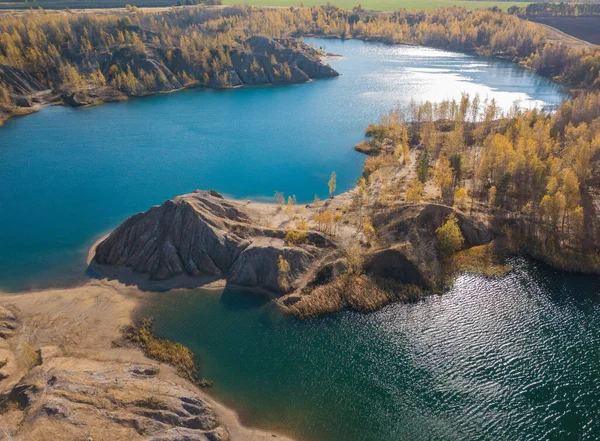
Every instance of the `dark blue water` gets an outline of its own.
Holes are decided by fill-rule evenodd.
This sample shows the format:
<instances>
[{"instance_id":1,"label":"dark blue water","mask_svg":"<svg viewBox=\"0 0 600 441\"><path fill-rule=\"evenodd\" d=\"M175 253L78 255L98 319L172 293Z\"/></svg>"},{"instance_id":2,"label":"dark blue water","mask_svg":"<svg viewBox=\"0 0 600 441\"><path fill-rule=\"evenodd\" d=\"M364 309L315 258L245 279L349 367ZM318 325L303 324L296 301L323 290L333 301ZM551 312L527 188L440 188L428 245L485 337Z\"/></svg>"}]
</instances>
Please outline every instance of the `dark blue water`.
<instances>
[{"instance_id":1,"label":"dark blue water","mask_svg":"<svg viewBox=\"0 0 600 441\"><path fill-rule=\"evenodd\" d=\"M494 280L469 275L461 276L449 292L414 304L395 304L368 315L344 312L321 319L303 321L281 316L265 299L231 289L219 294L203 291L153 294L152 303L140 314L155 317L155 324L160 335L186 344L198 354L204 376L214 381L213 394L240 412L244 422L280 431L303 441L548 440L600 440L600 284L598 278L562 274L523 260L515 260L513 274Z\"/></svg>"},{"instance_id":2,"label":"dark blue water","mask_svg":"<svg viewBox=\"0 0 600 441\"><path fill-rule=\"evenodd\" d=\"M329 62L343 75L337 78L284 87L254 87L223 91L198 89L78 110L64 107L52 107L30 116L12 119L0 131L0 291L74 283L84 279L86 253L93 241L131 215L172 197L198 188L213 189L240 198L271 198L276 190L295 195L300 202L326 196L329 173L337 171L339 192L350 188L360 173L363 160L351 147L363 139L364 128L395 106L406 106L412 98L417 101L456 98L463 92L496 98L505 109L518 99L524 107L559 103L562 97L555 86L516 65L431 49L337 40L311 40L315 44L344 57Z\"/></svg>"},{"instance_id":3,"label":"dark blue water","mask_svg":"<svg viewBox=\"0 0 600 441\"><path fill-rule=\"evenodd\" d=\"M198 354L204 376L214 381L213 394L240 412L244 422L280 431L304 441L539 440L596 440L600 438L600 279L562 274L523 260L515 260L512 274L495 280L469 275L461 276L449 292L414 304L395 304L369 315L345 312L321 319L303 321L281 316L265 299L232 289L219 294L201 291L153 295L152 303L140 314L154 317L159 335L184 343Z\"/></svg>"}]
</instances>

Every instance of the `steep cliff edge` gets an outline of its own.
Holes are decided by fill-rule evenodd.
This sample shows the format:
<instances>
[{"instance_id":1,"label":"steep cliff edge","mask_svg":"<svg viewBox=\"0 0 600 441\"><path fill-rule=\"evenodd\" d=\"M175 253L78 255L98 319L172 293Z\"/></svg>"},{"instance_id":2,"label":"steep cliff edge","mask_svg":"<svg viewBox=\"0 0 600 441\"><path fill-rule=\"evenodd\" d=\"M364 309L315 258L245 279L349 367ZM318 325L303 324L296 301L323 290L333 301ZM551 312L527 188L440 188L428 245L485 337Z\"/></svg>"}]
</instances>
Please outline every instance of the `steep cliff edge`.
<instances>
[{"instance_id":1,"label":"steep cliff edge","mask_svg":"<svg viewBox=\"0 0 600 441\"><path fill-rule=\"evenodd\" d=\"M293 289L295 280L315 261L326 252L336 247L334 242L322 234L314 231L307 232L306 243L291 246L285 239L287 231L262 225L259 219L241 203L227 200L215 191L197 191L177 197L147 211L133 216L127 220L97 246L92 266L105 275L107 267L125 269L147 275L150 280L160 281L185 276L189 286L190 277L200 285L222 278L237 285L264 289L274 293L281 293ZM278 266L280 256L288 263L289 269L285 275L287 283L282 283ZM117 278L125 277L122 272Z\"/></svg>"},{"instance_id":2,"label":"steep cliff edge","mask_svg":"<svg viewBox=\"0 0 600 441\"><path fill-rule=\"evenodd\" d=\"M237 43L206 50L206 60L190 59L180 47L166 46L157 42L157 36L138 27L130 27L129 31L143 41L144 45L118 44L88 53L85 57L79 55L69 62L81 67L77 82L67 83L62 82L61 72L36 72L32 74L11 66L0 65L0 122L12 116L36 111L42 103L61 102L72 107L81 107L126 99L127 97L169 92L190 87L202 86L216 88L229 88L247 85L284 84L302 83L314 79L338 76L338 72L320 60L320 53L301 42L293 39L273 39L256 35ZM34 75L45 78L48 85L43 84ZM96 66L98 71L88 71L90 66Z\"/></svg>"},{"instance_id":3,"label":"steep cliff edge","mask_svg":"<svg viewBox=\"0 0 600 441\"><path fill-rule=\"evenodd\" d=\"M0 125L2 125L3 121L14 115L26 114L35 111L42 104L51 99L51 91L30 74L20 69L11 66L0 64Z\"/></svg>"}]
</instances>

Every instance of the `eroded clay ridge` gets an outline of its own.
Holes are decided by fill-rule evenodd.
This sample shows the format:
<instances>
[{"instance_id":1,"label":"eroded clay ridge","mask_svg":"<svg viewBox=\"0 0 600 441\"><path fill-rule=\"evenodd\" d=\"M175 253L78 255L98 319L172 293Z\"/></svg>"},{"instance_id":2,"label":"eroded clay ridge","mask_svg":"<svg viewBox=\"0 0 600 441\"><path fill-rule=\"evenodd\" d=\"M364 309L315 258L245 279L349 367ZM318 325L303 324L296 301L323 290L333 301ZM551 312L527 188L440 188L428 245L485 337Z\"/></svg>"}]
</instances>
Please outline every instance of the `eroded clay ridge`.
<instances>
[{"instance_id":1,"label":"eroded clay ridge","mask_svg":"<svg viewBox=\"0 0 600 441\"><path fill-rule=\"evenodd\" d=\"M282 287L279 279L278 262L281 255L289 264L289 278L294 279L327 251L335 247L334 243L319 232L307 232L307 243L290 246L285 240L287 231L262 225L255 213L245 207L243 203L227 200L215 191L198 191L178 197L131 217L115 230L97 247L93 264L102 272L103 266L116 267L147 275L150 280L163 280L183 276L197 277L199 282L205 279L224 279L236 285L266 289L272 292L282 292L294 287Z\"/></svg>"},{"instance_id":2,"label":"eroded clay ridge","mask_svg":"<svg viewBox=\"0 0 600 441\"><path fill-rule=\"evenodd\" d=\"M100 70L105 76L109 76L109 70L117 67L125 72L129 70L139 77L140 72L162 79L153 84L143 92L126 94L140 95L171 91L193 86L205 86L217 88L226 88L247 85L283 84L300 83L314 79L338 76L338 72L321 61L319 52L303 43L292 39L271 39L261 36L252 36L239 45L223 47L231 61L231 65L217 75L210 75L202 64L188 61L180 48L165 48L150 42L148 32L137 28L130 30L143 36L146 41L146 49L142 51L130 46L116 46L97 54L91 62L98 65ZM88 87L83 90L50 90L28 72L9 66L0 65L0 82L10 86L10 93L17 107L28 108L51 102L62 102L71 106L78 107L123 99L122 93L110 85L99 87ZM177 78L182 71L201 79L185 85ZM4 111L0 108L0 118Z\"/></svg>"}]
</instances>

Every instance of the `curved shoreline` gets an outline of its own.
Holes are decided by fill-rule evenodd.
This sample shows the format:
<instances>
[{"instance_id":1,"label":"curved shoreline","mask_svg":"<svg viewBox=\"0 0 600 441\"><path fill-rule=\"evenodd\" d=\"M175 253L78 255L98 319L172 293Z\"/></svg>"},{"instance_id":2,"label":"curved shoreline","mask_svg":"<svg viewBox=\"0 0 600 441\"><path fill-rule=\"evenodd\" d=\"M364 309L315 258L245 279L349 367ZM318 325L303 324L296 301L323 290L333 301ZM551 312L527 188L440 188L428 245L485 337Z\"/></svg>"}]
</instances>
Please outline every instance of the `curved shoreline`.
<instances>
[{"instance_id":1,"label":"curved shoreline","mask_svg":"<svg viewBox=\"0 0 600 441\"><path fill-rule=\"evenodd\" d=\"M109 275L108 280L99 280L90 279L80 286L58 290L51 288L39 291L34 290L12 294L0 293L0 304L19 302L15 297L22 295L47 297L50 292L61 292L68 296L72 295L78 300L84 301L88 298L84 295L79 296L79 291L85 292L91 286L110 295L112 299L117 299L117 302L125 300L131 293L125 295L125 291L132 290L136 291L136 300L132 308L128 310L130 316L129 323L136 310L140 309L141 305L150 295L146 290L133 287L128 283L122 283L111 280ZM210 402L219 418L227 427L233 439L263 440L275 438L285 440L292 439L277 434L247 427L242 424L236 411L224 405L196 387L198 393ZM168 290L175 289L198 288L198 286L187 286L181 281L171 283L171 281L152 286ZM87 262L93 269L98 269L92 262L95 249L108 235L108 233L96 241L88 251ZM201 286L202 289L212 289L218 291L225 287L224 281L216 280ZM129 356L139 356L139 350L131 348ZM26 314L31 313L29 309L23 309ZM198 278L193 281L198 284ZM136 284L132 278L132 284ZM266 205L276 205L264 203Z\"/></svg>"},{"instance_id":2,"label":"curved shoreline","mask_svg":"<svg viewBox=\"0 0 600 441\"><path fill-rule=\"evenodd\" d=\"M22 322L21 328L35 327L38 334L51 334L51 342L45 342L44 346L55 345L62 348L61 340L72 333L76 333L81 323L77 321L84 314L86 322L103 323L101 335L90 337L86 335L86 343L72 343L77 349L64 349L65 355L77 360L96 359L111 359L123 365L133 362L159 363L147 358L138 347L123 347L115 348L113 342L120 338L122 328L133 323L137 314L153 296L165 291L200 289L217 293L225 288L226 282L220 279L204 285L198 278L187 277L188 286L181 280L158 282L149 281L148 289L138 286L148 276L131 273L129 280L125 281L112 278L101 270L108 270L93 262L96 247L109 236L110 232L97 239L88 250L86 261L90 269L99 272L100 278L89 277L83 283L68 287L25 290L13 293L0 291L0 309L5 308L10 311L17 311L17 320ZM218 421L225 426L232 441L265 441L269 440L290 441L294 439L266 428L251 427L243 423L238 412L220 401L209 393L180 376L171 366L161 363L161 372L169 381L191 389L209 403ZM11 366L18 363L17 351L20 345L17 341L31 341L20 328L18 333L5 340L14 353L8 358L12 360L4 371L9 375L4 379L0 376L0 393L6 393L20 380L12 378L23 374L23 365ZM52 322L64 322L74 326L67 326L59 331L46 329L40 323L40 309L55 316ZM253 204L257 210L278 208L277 204L272 203L235 200L241 204ZM239 287L265 295L265 291ZM110 305L109 313L98 305ZM0 337L0 356L4 348ZM83 308L84 312L77 310Z\"/></svg>"},{"instance_id":3,"label":"curved shoreline","mask_svg":"<svg viewBox=\"0 0 600 441\"><path fill-rule=\"evenodd\" d=\"M135 314L149 298L152 294L116 281L90 279L86 284L77 287L61 289L50 289L14 294L0 293L0 306L16 312L17 318L21 323L15 335L5 340L16 356L21 341L29 341L33 345L47 346L53 344L63 348L61 341L70 337L74 333L78 336L64 348L64 356L78 360L112 360L122 365L132 362L154 364L157 363L145 357L138 348L115 348L110 343L120 337L120 328L131 323ZM161 374L170 382L183 385L186 389L191 389L210 404L219 422L225 426L229 432L232 441L254 440L259 441L274 439L285 441L293 441L291 438L268 430L249 427L243 424L237 412L216 399L204 390L195 386L178 376L170 366L161 364ZM9 356L10 363L4 371L8 374L6 380L0 380L0 391L13 387L24 367L19 364L19 357ZM95 330L93 334L86 332L86 326ZM50 315L54 318L48 322L43 318ZM81 319L83 315L85 324L83 330ZM35 343L40 337L44 342ZM60 327L56 328L55 323L61 323ZM4 349L0 343L0 352Z\"/></svg>"}]
</instances>

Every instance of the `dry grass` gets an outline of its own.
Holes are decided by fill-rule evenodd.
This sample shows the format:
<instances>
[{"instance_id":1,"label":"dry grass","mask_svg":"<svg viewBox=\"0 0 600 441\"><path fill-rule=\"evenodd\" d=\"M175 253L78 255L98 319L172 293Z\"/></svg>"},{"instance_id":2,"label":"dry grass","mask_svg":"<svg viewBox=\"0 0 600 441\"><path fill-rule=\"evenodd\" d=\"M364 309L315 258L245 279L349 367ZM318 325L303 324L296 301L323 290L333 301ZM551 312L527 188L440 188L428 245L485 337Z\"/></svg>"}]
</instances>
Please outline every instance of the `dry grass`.
<instances>
[{"instance_id":1,"label":"dry grass","mask_svg":"<svg viewBox=\"0 0 600 441\"><path fill-rule=\"evenodd\" d=\"M361 312L369 312L377 310L389 303L396 301L411 301L421 297L423 293L421 289L412 285L404 285L389 281L375 280L363 274L346 274L325 285L318 286L309 293L303 296L298 302L286 307L289 312L301 318L311 318L345 309L350 309Z\"/></svg>"},{"instance_id":2,"label":"dry grass","mask_svg":"<svg viewBox=\"0 0 600 441\"><path fill-rule=\"evenodd\" d=\"M151 319L142 319L133 324L123 328L123 336L125 340L141 348L144 353L148 357L175 367L180 375L190 381L200 386L209 386L210 382L200 377L198 367L194 360L192 351L184 345L156 337Z\"/></svg>"},{"instance_id":3,"label":"dry grass","mask_svg":"<svg viewBox=\"0 0 600 441\"><path fill-rule=\"evenodd\" d=\"M21 357L22 361L27 368L29 370L42 363L40 352L36 350L30 345L27 343L23 343L21 349Z\"/></svg>"},{"instance_id":4,"label":"dry grass","mask_svg":"<svg viewBox=\"0 0 600 441\"><path fill-rule=\"evenodd\" d=\"M365 160L363 168L363 174L367 177L371 175L376 171L384 167L389 166L398 166L398 162L392 155L386 154L383 154L375 156L368 156Z\"/></svg>"},{"instance_id":5,"label":"dry grass","mask_svg":"<svg viewBox=\"0 0 600 441\"><path fill-rule=\"evenodd\" d=\"M445 284L451 284L455 277L462 273L474 273L481 274L487 277L498 277L503 275L511 270L511 266L504 263L496 251L493 244L484 244L486 245L477 246L458 252L444 262L445 278Z\"/></svg>"}]
</instances>

